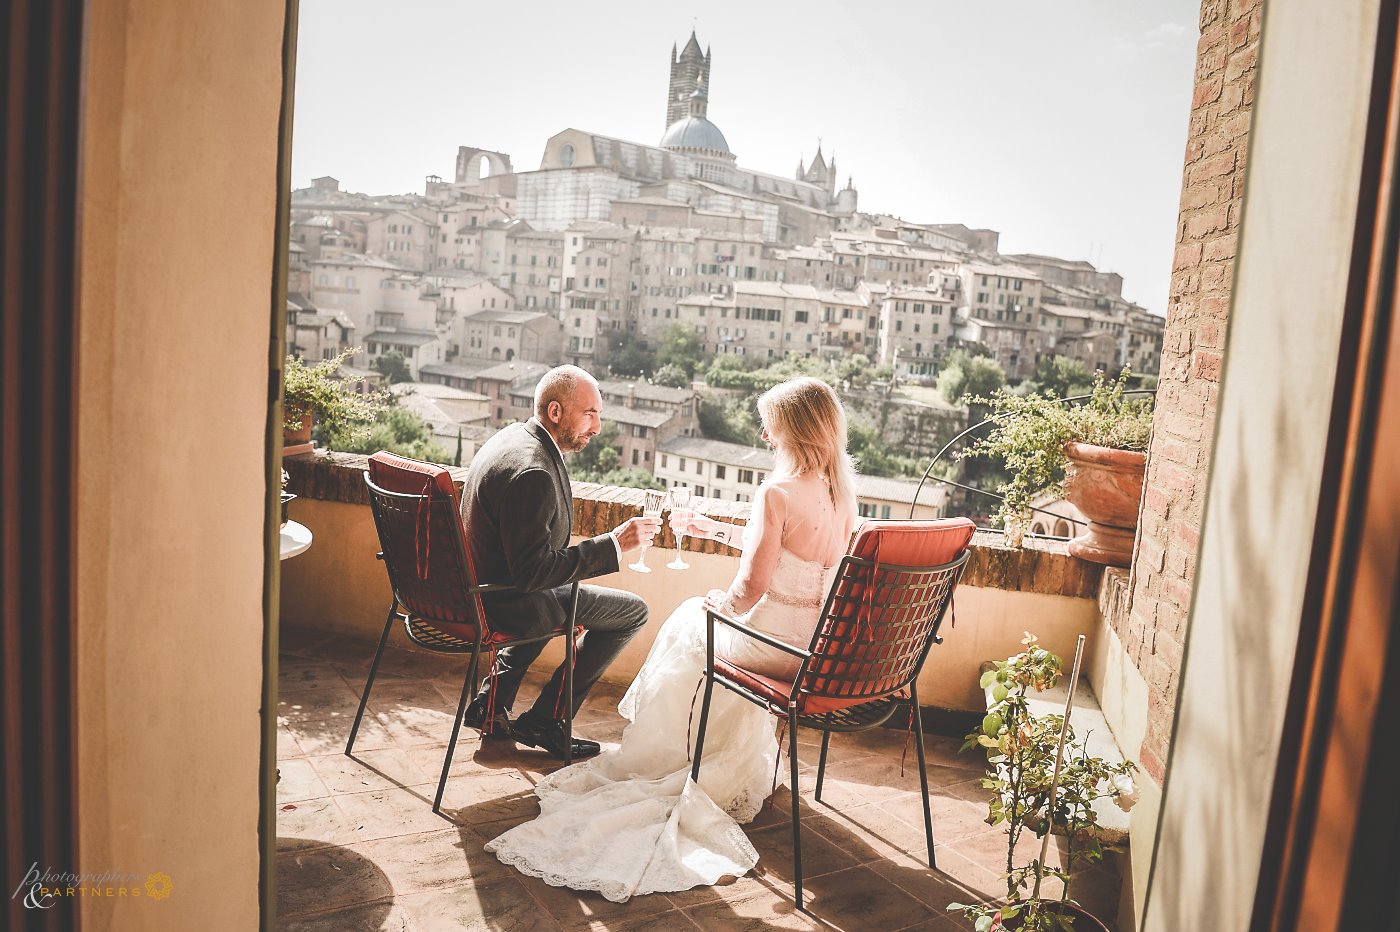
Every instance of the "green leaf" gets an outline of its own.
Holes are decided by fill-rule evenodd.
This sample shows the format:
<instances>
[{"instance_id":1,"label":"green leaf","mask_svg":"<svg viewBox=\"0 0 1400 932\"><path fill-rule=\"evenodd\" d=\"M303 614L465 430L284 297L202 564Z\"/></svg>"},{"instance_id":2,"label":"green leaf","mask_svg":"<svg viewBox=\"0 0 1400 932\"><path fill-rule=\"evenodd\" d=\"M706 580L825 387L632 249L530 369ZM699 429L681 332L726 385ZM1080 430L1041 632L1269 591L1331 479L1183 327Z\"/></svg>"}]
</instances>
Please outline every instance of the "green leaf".
<instances>
[{"instance_id":1,"label":"green leaf","mask_svg":"<svg viewBox=\"0 0 1400 932\"><path fill-rule=\"evenodd\" d=\"M979 688L985 690L996 680L996 670L989 670L982 674L979 681Z\"/></svg>"},{"instance_id":2,"label":"green leaf","mask_svg":"<svg viewBox=\"0 0 1400 932\"><path fill-rule=\"evenodd\" d=\"M999 683L992 689L992 695L993 701L999 703L1005 700L1009 692L1006 686Z\"/></svg>"},{"instance_id":3,"label":"green leaf","mask_svg":"<svg viewBox=\"0 0 1400 932\"><path fill-rule=\"evenodd\" d=\"M982 722L982 733L987 736L992 737L996 736L1000 731L1004 724L1002 717L995 713L988 713L984 718Z\"/></svg>"},{"instance_id":4,"label":"green leaf","mask_svg":"<svg viewBox=\"0 0 1400 932\"><path fill-rule=\"evenodd\" d=\"M991 932L993 920L991 915L987 915L979 918L976 922L974 927L977 932Z\"/></svg>"}]
</instances>

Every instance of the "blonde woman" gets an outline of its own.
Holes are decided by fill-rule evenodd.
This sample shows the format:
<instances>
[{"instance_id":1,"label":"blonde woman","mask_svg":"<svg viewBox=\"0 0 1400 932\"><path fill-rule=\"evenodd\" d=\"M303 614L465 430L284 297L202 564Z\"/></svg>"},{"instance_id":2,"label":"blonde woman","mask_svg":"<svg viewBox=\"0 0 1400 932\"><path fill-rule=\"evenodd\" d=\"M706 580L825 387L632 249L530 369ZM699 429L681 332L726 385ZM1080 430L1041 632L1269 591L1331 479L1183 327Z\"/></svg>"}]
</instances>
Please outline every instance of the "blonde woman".
<instances>
[{"instance_id":1,"label":"blonde woman","mask_svg":"<svg viewBox=\"0 0 1400 932\"><path fill-rule=\"evenodd\" d=\"M689 779L693 704L705 662L705 607L713 606L789 643L806 648L818 621L824 597L856 523L852 467L846 451L846 418L832 388L817 379L799 378L773 387L757 402L765 441L775 450L776 470L758 489L749 523L740 539L737 527L697 516L672 519L675 530L743 548L739 571L729 587L683 603L663 625L643 666L618 708L630 722L619 745L596 758L550 774L537 785L541 814L487 844L500 860L553 885L598 892L620 903L637 894L684 890L748 872L758 855L738 825L753 820L773 788L778 754L774 719L759 708L721 689L714 692L699 786ZM795 659L724 628L717 630L717 652L756 672L789 678L796 670Z\"/></svg>"}]
</instances>

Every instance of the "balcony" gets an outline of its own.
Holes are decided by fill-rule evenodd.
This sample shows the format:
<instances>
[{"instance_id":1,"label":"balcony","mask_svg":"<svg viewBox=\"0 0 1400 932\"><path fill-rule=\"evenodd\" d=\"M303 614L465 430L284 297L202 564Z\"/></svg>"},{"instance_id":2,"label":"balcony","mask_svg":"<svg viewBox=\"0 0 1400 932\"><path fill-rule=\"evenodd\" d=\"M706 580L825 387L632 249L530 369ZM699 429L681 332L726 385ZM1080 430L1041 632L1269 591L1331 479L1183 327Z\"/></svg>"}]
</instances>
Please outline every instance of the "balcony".
<instances>
[{"instance_id":1,"label":"balcony","mask_svg":"<svg viewBox=\"0 0 1400 932\"><path fill-rule=\"evenodd\" d=\"M1028 626L1065 657L1079 632L1097 646L1087 674L1125 748L1133 745L1132 703L1107 685L1123 679L1116 637L1099 609L1100 593L1121 590L1122 578L1068 557L1056 542L1035 542L1020 552L999 547L1000 535L979 533L942 646L936 647L921 679L939 871L923 865L918 771L903 728L834 737L824 800L811 800L818 742L800 734L805 877L810 891L809 915L793 912L788 789L779 787L771 805L746 831L762 857L754 872L726 886L636 898L624 905L550 886L510 870L480 849L484 842L535 813L532 783L557 764L540 753L463 730L440 817L431 813L431 798L465 668L464 661L412 650L396 629L352 760L341 753L390 597L360 474L364 458L336 454L288 460L296 500L292 516L317 534L312 549L283 565L279 735L278 908L282 928L664 928L760 926L860 929L970 929L945 911L948 903L993 899L1004 893L1002 829L987 826L980 755L958 753L962 736L981 715L977 677L981 661L1013 653ZM729 583L739 561L708 541L687 549L692 570L643 576L624 571L595 581L640 593L652 608L648 628L614 664L577 719L577 732L601 742L618 741L625 723L614 710L661 623L684 597ZM1122 903L1131 904L1131 856L1124 844L1074 878L1074 896L1114 925ZM575 529L584 535L603 531L638 511L640 492L575 483ZM701 508L714 517L744 520L748 504L710 501ZM528 679L518 707L524 703L562 653L553 648ZM674 543L667 535L649 557L659 568Z\"/></svg>"}]
</instances>

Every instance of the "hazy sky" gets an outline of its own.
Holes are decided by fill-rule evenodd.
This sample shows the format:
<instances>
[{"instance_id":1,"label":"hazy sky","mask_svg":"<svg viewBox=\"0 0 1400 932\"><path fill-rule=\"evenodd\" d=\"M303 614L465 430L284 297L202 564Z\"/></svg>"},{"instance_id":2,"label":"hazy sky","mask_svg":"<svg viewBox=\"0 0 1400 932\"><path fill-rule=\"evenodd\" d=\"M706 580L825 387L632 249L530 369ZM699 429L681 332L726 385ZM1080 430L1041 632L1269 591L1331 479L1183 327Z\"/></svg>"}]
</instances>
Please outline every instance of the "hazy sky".
<instances>
[{"instance_id":1,"label":"hazy sky","mask_svg":"<svg viewBox=\"0 0 1400 932\"><path fill-rule=\"evenodd\" d=\"M651 145L663 132L671 45L683 46L692 28L713 53L708 112L743 167L788 176L821 145L860 191L859 208L921 222L957 222L1000 230L1002 252L1036 252L1086 260L1125 276L1124 295L1161 314L1165 309L1192 85L1199 0L910 0L768 2L713 0L701 5L615 0L598 3L479 3L462 0L301 0L293 168L296 187L319 175L335 175L346 190L375 194L421 192L425 175L452 176L457 145L508 152L517 171L537 169L547 138L569 126Z\"/></svg>"}]
</instances>

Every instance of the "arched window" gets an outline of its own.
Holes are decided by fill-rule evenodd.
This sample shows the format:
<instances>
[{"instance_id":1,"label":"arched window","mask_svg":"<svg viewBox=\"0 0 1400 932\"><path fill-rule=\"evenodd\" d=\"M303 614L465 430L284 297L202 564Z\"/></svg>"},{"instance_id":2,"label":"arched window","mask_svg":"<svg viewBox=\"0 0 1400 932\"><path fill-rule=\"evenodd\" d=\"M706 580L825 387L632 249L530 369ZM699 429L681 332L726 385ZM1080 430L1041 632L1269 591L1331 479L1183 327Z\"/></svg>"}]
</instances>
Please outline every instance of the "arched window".
<instances>
[{"instance_id":1,"label":"arched window","mask_svg":"<svg viewBox=\"0 0 1400 932\"><path fill-rule=\"evenodd\" d=\"M566 143L559 149L559 162L562 167L571 167L575 164L576 153L572 144Z\"/></svg>"}]
</instances>

